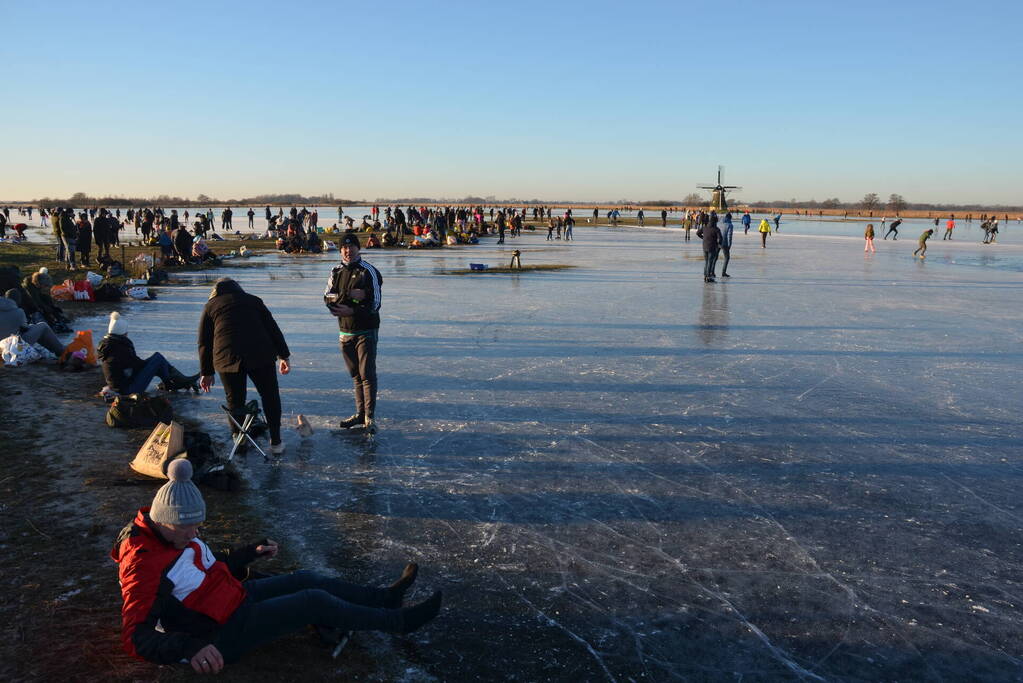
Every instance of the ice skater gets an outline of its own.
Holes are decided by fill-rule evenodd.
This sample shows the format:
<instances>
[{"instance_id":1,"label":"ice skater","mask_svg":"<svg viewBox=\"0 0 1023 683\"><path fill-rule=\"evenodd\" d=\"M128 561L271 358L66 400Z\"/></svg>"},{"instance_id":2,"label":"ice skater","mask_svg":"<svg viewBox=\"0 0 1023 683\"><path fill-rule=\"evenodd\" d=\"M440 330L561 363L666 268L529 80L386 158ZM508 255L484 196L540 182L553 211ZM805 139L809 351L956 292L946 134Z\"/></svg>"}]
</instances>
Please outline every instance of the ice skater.
<instances>
[{"instance_id":1,"label":"ice skater","mask_svg":"<svg viewBox=\"0 0 1023 683\"><path fill-rule=\"evenodd\" d=\"M884 239L887 240L888 235L894 234L893 241L897 241L898 230L899 226L903 223L901 218L897 218L891 225L888 230L886 234L884 235Z\"/></svg>"},{"instance_id":2,"label":"ice skater","mask_svg":"<svg viewBox=\"0 0 1023 683\"><path fill-rule=\"evenodd\" d=\"M744 228L744 234L748 234L751 226L751 216L747 210L742 217L741 221Z\"/></svg>"},{"instance_id":3,"label":"ice skater","mask_svg":"<svg viewBox=\"0 0 1023 683\"><path fill-rule=\"evenodd\" d=\"M774 217L774 222L775 228L774 230L776 233L780 231L780 220L782 216L782 214L781 213L777 213Z\"/></svg>"},{"instance_id":4,"label":"ice skater","mask_svg":"<svg viewBox=\"0 0 1023 683\"><path fill-rule=\"evenodd\" d=\"M933 229L928 229L922 233L918 241L918 248L913 253L915 257L918 253L921 259L925 258L927 247L927 240L933 235L934 231Z\"/></svg>"},{"instance_id":5,"label":"ice skater","mask_svg":"<svg viewBox=\"0 0 1023 683\"><path fill-rule=\"evenodd\" d=\"M865 246L864 250L865 252L875 253L874 241L875 233L873 224L868 224L865 231Z\"/></svg>"},{"instance_id":6,"label":"ice skater","mask_svg":"<svg viewBox=\"0 0 1023 683\"><path fill-rule=\"evenodd\" d=\"M951 236L954 228L955 228L955 221L954 216L949 218L946 224L946 228L943 240L952 240Z\"/></svg>"},{"instance_id":7,"label":"ice skater","mask_svg":"<svg viewBox=\"0 0 1023 683\"><path fill-rule=\"evenodd\" d=\"M340 422L338 426L344 430L362 426L367 434L376 433L375 414L377 386L376 358L380 315L382 277L375 267L361 259L359 238L355 233L345 233L340 244L341 264L332 268L324 295L328 311L337 318L339 327L339 345L346 367L353 380L356 413Z\"/></svg>"},{"instance_id":8,"label":"ice skater","mask_svg":"<svg viewBox=\"0 0 1023 683\"><path fill-rule=\"evenodd\" d=\"M766 217L759 223L759 232L761 237L762 243L762 248L766 248L767 237L771 232L771 228L769 223Z\"/></svg>"}]
</instances>

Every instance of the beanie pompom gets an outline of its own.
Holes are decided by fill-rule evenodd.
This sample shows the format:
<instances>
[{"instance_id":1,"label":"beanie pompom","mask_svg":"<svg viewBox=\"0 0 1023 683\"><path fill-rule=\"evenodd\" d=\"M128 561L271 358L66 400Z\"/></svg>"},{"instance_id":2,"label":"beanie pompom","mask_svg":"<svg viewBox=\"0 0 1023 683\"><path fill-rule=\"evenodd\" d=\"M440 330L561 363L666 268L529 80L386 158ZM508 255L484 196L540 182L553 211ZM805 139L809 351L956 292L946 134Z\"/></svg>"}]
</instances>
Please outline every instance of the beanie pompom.
<instances>
[{"instance_id":1,"label":"beanie pompom","mask_svg":"<svg viewBox=\"0 0 1023 683\"><path fill-rule=\"evenodd\" d=\"M126 335L128 331L128 324L127 320L121 318L121 315L116 311L111 313L108 328L108 333L111 334Z\"/></svg>"},{"instance_id":2,"label":"beanie pompom","mask_svg":"<svg viewBox=\"0 0 1023 683\"><path fill-rule=\"evenodd\" d=\"M189 460L183 458L179 458L170 463L167 470L168 480L181 482L186 481L190 481L193 473L193 468Z\"/></svg>"}]
</instances>

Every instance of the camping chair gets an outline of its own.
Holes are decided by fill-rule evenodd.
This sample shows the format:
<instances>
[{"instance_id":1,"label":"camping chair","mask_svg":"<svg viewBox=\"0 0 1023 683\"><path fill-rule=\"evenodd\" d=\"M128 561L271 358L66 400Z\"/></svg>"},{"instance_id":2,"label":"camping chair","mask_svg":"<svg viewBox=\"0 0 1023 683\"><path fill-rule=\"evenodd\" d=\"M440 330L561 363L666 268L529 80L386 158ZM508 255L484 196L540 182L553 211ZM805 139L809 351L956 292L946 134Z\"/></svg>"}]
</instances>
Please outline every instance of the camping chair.
<instances>
[{"instance_id":1,"label":"camping chair","mask_svg":"<svg viewBox=\"0 0 1023 683\"><path fill-rule=\"evenodd\" d=\"M235 416L226 405L222 405L222 409L226 412L231 423L239 431L232 436L233 446L227 458L227 462L230 462L241 445L247 439L250 444L267 460L269 459L267 455L259 446L249 433L260 413L260 408L257 401L251 400L245 406L245 415L240 425Z\"/></svg>"}]
</instances>

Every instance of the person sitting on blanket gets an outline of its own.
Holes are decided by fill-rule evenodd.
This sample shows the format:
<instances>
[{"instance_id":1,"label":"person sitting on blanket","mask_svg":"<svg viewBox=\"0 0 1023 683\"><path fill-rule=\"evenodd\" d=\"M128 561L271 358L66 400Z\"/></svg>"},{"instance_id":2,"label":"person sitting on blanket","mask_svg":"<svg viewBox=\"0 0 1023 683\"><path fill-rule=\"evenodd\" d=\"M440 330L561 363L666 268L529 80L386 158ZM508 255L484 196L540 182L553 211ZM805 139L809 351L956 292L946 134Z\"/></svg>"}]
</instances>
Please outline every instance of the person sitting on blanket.
<instances>
[{"instance_id":1,"label":"person sitting on blanket","mask_svg":"<svg viewBox=\"0 0 1023 683\"><path fill-rule=\"evenodd\" d=\"M160 664L188 663L199 674L219 673L225 665L236 662L242 655L270 641L312 625L344 630L371 630L407 634L425 625L439 614L442 598L440 590L418 605L402 608L403 596L417 578L418 566L410 562L396 582L385 588L362 586L310 571L303 571L262 578L249 578L247 565L257 559L274 557L278 551L277 543L267 538L224 554L215 554L196 533L206 517L206 507L200 491L191 480L192 466L186 458L172 461L167 472L169 479L157 492L150 506L139 509L132 523L121 531L110 554L117 564L122 596L122 646L131 655Z\"/></svg>"},{"instance_id":2,"label":"person sitting on blanket","mask_svg":"<svg viewBox=\"0 0 1023 683\"><path fill-rule=\"evenodd\" d=\"M127 321L117 312L112 312L107 333L100 342L97 348L97 355L101 363L107 385L114 391L122 395L138 394L145 391L154 377L159 376L164 382L164 388L169 391L175 391L179 389L191 389L197 394L199 374L186 376L175 368L158 352L143 360L137 355L132 341L127 337L128 327Z\"/></svg>"}]
</instances>

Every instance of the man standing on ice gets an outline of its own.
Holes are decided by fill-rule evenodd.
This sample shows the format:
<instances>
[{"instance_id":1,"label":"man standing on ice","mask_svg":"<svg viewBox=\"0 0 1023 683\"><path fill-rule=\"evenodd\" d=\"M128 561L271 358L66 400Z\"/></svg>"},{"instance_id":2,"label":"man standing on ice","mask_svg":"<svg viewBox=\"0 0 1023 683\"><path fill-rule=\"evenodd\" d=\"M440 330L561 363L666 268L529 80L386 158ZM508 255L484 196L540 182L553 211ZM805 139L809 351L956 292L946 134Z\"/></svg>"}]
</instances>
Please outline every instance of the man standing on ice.
<instances>
[{"instance_id":1,"label":"man standing on ice","mask_svg":"<svg viewBox=\"0 0 1023 683\"><path fill-rule=\"evenodd\" d=\"M369 435L377 431L374 419L377 390L376 355L380 320L379 314L382 278L378 270L360 257L360 243L357 235L349 231L342 238L340 248L341 264L332 268L324 295L328 311L338 319L340 349L347 368L353 380L356 413L338 424L343 430L362 426Z\"/></svg>"},{"instance_id":2,"label":"man standing on ice","mask_svg":"<svg viewBox=\"0 0 1023 683\"><path fill-rule=\"evenodd\" d=\"M712 211L710 217L710 223L706 226L702 226L698 229L697 236L703 239L703 247L705 258L704 283L715 282L715 275L716 263L721 243L722 236L717 224L717 213Z\"/></svg>"}]
</instances>

